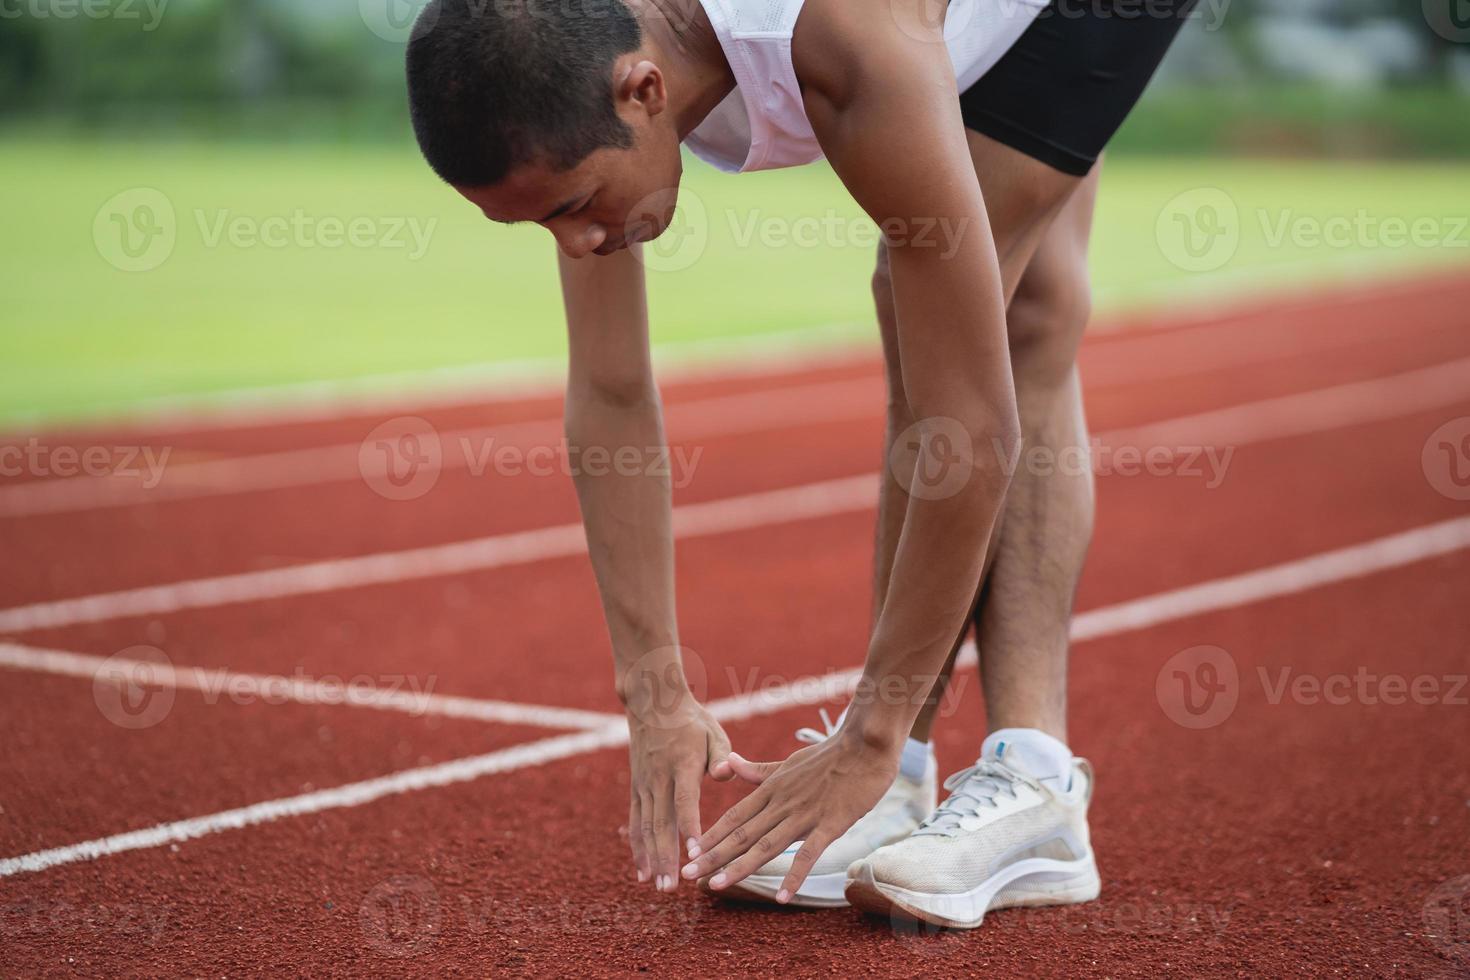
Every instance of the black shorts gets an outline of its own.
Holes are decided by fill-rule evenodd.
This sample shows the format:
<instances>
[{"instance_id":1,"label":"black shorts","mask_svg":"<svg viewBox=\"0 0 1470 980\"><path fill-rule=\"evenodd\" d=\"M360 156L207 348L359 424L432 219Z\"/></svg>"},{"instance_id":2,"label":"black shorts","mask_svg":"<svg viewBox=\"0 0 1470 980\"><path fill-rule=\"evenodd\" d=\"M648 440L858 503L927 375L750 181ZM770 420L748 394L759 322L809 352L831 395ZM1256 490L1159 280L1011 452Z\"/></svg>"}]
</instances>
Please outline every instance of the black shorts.
<instances>
[{"instance_id":1,"label":"black shorts","mask_svg":"<svg viewBox=\"0 0 1470 980\"><path fill-rule=\"evenodd\" d=\"M1085 176L1135 105L1193 7L1195 0L1056 0L1041 13L997 64L959 97L965 126L1068 174Z\"/></svg>"}]
</instances>

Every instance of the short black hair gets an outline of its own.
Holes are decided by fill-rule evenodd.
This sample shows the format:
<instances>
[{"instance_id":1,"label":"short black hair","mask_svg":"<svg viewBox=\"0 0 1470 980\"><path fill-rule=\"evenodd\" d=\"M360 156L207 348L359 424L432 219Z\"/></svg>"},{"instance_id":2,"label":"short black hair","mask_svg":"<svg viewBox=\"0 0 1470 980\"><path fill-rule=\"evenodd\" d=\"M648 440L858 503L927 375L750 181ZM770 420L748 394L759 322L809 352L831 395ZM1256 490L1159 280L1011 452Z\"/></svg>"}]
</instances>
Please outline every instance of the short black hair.
<instances>
[{"instance_id":1,"label":"short black hair","mask_svg":"<svg viewBox=\"0 0 1470 980\"><path fill-rule=\"evenodd\" d=\"M631 147L634 135L615 112L610 73L616 58L641 46L640 24L622 0L433 0L422 12L407 49L406 66L412 124L423 154L436 173L450 185L476 187L497 184L515 167L539 158L558 170L571 169L599 147Z\"/></svg>"}]
</instances>

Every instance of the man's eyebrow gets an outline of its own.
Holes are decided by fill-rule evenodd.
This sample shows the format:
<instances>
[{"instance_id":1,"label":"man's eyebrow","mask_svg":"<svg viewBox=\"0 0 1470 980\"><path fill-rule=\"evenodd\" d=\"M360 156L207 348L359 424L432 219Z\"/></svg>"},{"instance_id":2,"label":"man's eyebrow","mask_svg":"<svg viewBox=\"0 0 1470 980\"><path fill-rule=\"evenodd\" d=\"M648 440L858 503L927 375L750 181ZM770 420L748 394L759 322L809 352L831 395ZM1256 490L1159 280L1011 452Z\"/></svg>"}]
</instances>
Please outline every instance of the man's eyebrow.
<instances>
[{"instance_id":1,"label":"man's eyebrow","mask_svg":"<svg viewBox=\"0 0 1470 980\"><path fill-rule=\"evenodd\" d=\"M541 219L536 219L536 223L543 223L551 220L565 213L584 198L582 194L562 203ZM526 223L525 219L507 220L491 217L490 220L509 226Z\"/></svg>"},{"instance_id":2,"label":"man's eyebrow","mask_svg":"<svg viewBox=\"0 0 1470 980\"><path fill-rule=\"evenodd\" d=\"M579 195L562 203L542 218L538 219L538 223L544 223L553 219L563 214L583 198Z\"/></svg>"}]
</instances>

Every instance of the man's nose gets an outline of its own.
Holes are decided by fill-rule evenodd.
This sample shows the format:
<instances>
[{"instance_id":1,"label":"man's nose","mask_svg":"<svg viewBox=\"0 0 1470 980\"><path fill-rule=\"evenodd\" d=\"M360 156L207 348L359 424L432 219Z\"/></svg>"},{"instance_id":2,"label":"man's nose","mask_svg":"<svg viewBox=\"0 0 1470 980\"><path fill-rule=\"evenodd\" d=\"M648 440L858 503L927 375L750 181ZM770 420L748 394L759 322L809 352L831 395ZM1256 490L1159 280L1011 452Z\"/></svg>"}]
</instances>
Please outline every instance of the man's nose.
<instances>
[{"instance_id":1,"label":"man's nose","mask_svg":"<svg viewBox=\"0 0 1470 980\"><path fill-rule=\"evenodd\" d=\"M607 238L606 230L598 224L579 224L552 229L559 247L568 258L579 259L592 252L604 243Z\"/></svg>"}]
</instances>

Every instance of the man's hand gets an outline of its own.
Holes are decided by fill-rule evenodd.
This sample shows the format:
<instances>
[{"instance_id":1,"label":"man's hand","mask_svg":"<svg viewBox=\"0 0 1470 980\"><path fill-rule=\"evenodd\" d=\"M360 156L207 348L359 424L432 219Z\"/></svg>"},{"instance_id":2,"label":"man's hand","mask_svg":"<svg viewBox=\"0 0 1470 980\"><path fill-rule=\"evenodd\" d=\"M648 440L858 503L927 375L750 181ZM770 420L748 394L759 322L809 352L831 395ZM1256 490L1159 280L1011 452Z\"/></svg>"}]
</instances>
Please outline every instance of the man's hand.
<instances>
[{"instance_id":1,"label":"man's hand","mask_svg":"<svg viewBox=\"0 0 1470 980\"><path fill-rule=\"evenodd\" d=\"M869 744L854 732L844 729L817 745L799 750L782 763L751 763L732 753L730 762L733 773L760 786L722 816L715 826L699 838L693 860L681 870L687 880L713 875L708 886L717 891L742 880L798 840L804 840L777 895L777 901L785 904L801 885L823 851L874 806L892 784L898 772L898 750Z\"/></svg>"},{"instance_id":2,"label":"man's hand","mask_svg":"<svg viewBox=\"0 0 1470 980\"><path fill-rule=\"evenodd\" d=\"M680 846L690 846L700 835L700 783L706 774L723 781L734 777L729 763L730 743L721 726L682 684L682 673L673 685L655 681L652 687L641 685L639 695L625 698L630 734L630 806L628 837L639 882L653 880L659 891L672 892L677 889Z\"/></svg>"}]
</instances>

